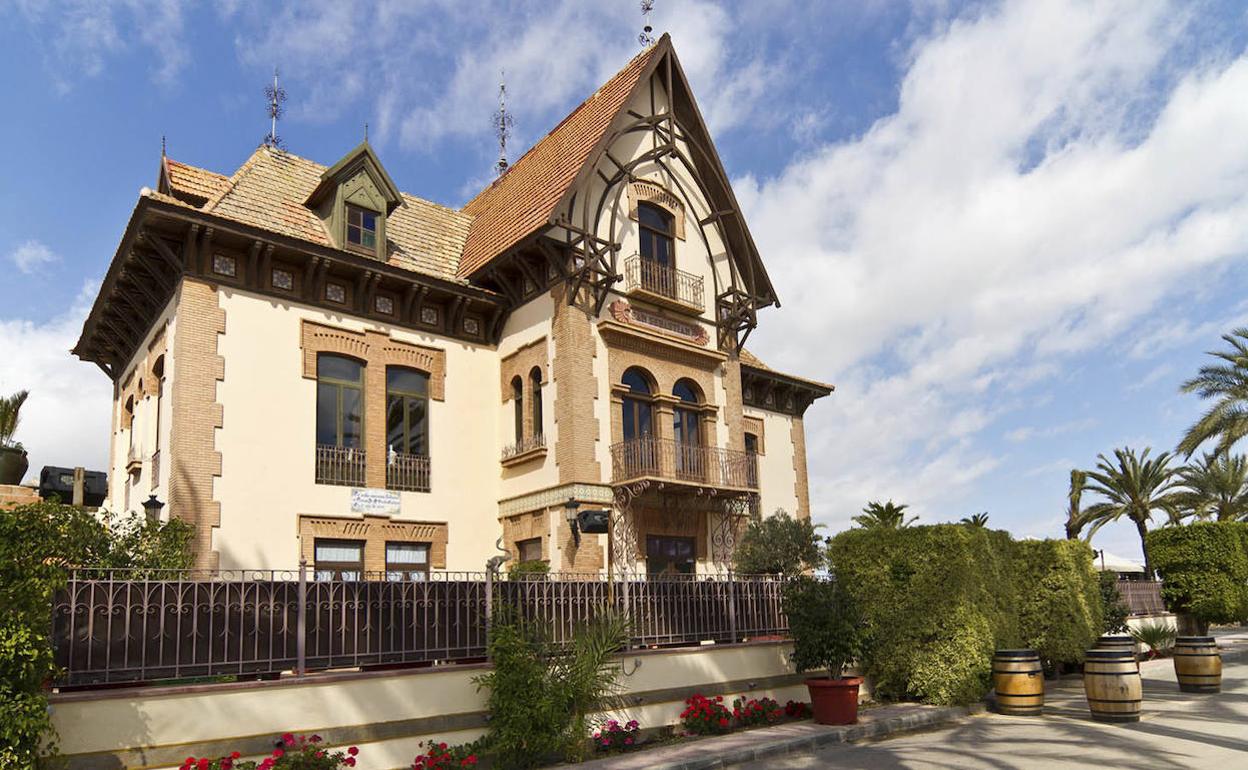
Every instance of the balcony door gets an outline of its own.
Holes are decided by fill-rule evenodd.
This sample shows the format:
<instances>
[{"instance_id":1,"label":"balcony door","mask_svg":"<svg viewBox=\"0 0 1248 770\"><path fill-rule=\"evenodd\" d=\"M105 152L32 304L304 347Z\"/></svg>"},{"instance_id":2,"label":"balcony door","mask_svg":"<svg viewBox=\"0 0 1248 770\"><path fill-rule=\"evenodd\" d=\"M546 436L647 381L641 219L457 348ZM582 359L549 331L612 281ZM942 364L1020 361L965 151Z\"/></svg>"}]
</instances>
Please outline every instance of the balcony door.
<instances>
[{"instance_id":1,"label":"balcony door","mask_svg":"<svg viewBox=\"0 0 1248 770\"><path fill-rule=\"evenodd\" d=\"M657 450L653 438L653 390L647 376L635 367L624 372L622 381L629 391L622 397L622 437L625 444L624 461L630 471L650 471L658 468Z\"/></svg>"},{"instance_id":2,"label":"balcony door","mask_svg":"<svg viewBox=\"0 0 1248 770\"><path fill-rule=\"evenodd\" d=\"M705 475L705 464L700 425L700 411L696 408L701 402L695 385L686 380L681 380L676 383L672 393L681 401L674 409L673 435L676 449L675 467L678 477L699 480Z\"/></svg>"},{"instance_id":3,"label":"balcony door","mask_svg":"<svg viewBox=\"0 0 1248 770\"><path fill-rule=\"evenodd\" d=\"M695 538L649 535L646 539L646 567L648 575L691 575L695 573Z\"/></svg>"}]
</instances>

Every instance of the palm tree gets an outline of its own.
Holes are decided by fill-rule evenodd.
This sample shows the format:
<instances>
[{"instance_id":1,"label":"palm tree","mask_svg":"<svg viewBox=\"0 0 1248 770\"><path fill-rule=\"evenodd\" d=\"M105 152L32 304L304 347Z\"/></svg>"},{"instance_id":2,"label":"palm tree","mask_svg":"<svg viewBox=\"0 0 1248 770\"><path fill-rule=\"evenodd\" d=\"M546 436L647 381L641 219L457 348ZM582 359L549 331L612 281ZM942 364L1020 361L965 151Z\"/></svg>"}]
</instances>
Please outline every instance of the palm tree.
<instances>
[{"instance_id":1,"label":"palm tree","mask_svg":"<svg viewBox=\"0 0 1248 770\"><path fill-rule=\"evenodd\" d=\"M1148 447L1137 457L1133 449L1123 448L1114 450L1116 465L1103 455L1099 455L1096 469L1088 471L1086 490L1100 495L1106 500L1094 504L1082 512L1086 523L1091 525L1088 535L1089 540L1102 526L1125 516L1134 523L1140 537L1145 564L1145 577L1153 575L1146 541L1147 527L1153 512L1159 510L1165 512L1172 522L1179 510L1178 471L1168 466L1172 457L1167 451L1150 460Z\"/></svg>"},{"instance_id":2,"label":"palm tree","mask_svg":"<svg viewBox=\"0 0 1248 770\"><path fill-rule=\"evenodd\" d=\"M959 523L965 525L982 528L987 526L989 517L987 512L982 512L973 514L971 516L962 518Z\"/></svg>"},{"instance_id":3,"label":"palm tree","mask_svg":"<svg viewBox=\"0 0 1248 770\"><path fill-rule=\"evenodd\" d=\"M6 397L0 397L0 447L19 446L13 442L12 437L16 432L20 419L20 411L29 395L29 391L23 390Z\"/></svg>"},{"instance_id":4,"label":"palm tree","mask_svg":"<svg viewBox=\"0 0 1248 770\"><path fill-rule=\"evenodd\" d=\"M1206 453L1202 459L1179 470L1182 487L1179 497L1183 514L1202 519L1215 519L1219 521L1243 520L1248 521L1248 459L1243 455L1233 455Z\"/></svg>"},{"instance_id":5,"label":"palm tree","mask_svg":"<svg viewBox=\"0 0 1248 770\"><path fill-rule=\"evenodd\" d=\"M1208 351L1210 355L1224 362L1201 367L1197 376L1181 385L1181 393L1196 393L1203 399L1217 399L1213 405L1187 432L1178 445L1177 451L1189 459L1203 442L1216 439L1215 453L1224 454L1238 441L1248 435L1248 328L1240 327L1221 337L1232 349L1225 351Z\"/></svg>"},{"instance_id":6,"label":"palm tree","mask_svg":"<svg viewBox=\"0 0 1248 770\"><path fill-rule=\"evenodd\" d=\"M853 522L866 529L898 529L906 527L913 523L918 517L913 517L907 521L904 512L908 506L904 504L898 505L890 500L886 503L882 504L877 501L870 502L864 507L862 515L853 517Z\"/></svg>"},{"instance_id":7,"label":"palm tree","mask_svg":"<svg viewBox=\"0 0 1248 770\"><path fill-rule=\"evenodd\" d=\"M1065 525L1066 539L1077 540L1082 529L1087 523L1084 512L1081 507L1081 499L1086 486L1087 475L1084 471L1072 468L1070 476L1070 488L1068 494L1068 518Z\"/></svg>"}]
</instances>

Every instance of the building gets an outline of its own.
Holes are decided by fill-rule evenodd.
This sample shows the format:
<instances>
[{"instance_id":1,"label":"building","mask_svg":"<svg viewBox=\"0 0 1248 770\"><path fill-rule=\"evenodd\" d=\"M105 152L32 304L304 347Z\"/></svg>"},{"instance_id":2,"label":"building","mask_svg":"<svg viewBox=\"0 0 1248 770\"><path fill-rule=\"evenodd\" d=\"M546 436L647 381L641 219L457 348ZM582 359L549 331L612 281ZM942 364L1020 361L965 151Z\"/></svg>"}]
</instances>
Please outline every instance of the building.
<instances>
[{"instance_id":1,"label":"building","mask_svg":"<svg viewBox=\"0 0 1248 770\"><path fill-rule=\"evenodd\" d=\"M115 384L109 507L135 511L150 494L167 503L162 514L191 522L202 567L290 568L303 557L322 574L373 571L418 576L430 569L481 570L500 545L517 560L542 559L560 571L701 571L723 568L746 515L779 508L809 516L803 413L832 387L773 371L742 348L761 308L779 303L669 40L666 35L634 59L461 210L451 209L399 191L367 140L329 167L262 145L229 177L162 157L156 190L143 190L73 353L98 365ZM610 535L581 532L567 514L576 508L609 510Z\"/></svg>"}]
</instances>

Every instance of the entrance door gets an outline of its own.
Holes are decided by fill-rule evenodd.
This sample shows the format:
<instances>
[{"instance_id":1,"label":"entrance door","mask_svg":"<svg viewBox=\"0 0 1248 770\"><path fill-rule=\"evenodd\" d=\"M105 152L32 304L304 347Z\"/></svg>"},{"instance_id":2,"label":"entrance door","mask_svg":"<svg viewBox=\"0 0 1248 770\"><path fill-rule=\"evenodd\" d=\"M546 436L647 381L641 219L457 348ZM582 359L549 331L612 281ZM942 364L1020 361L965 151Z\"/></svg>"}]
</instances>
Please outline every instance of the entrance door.
<instances>
[{"instance_id":1,"label":"entrance door","mask_svg":"<svg viewBox=\"0 0 1248 770\"><path fill-rule=\"evenodd\" d=\"M646 539L646 554L647 574L654 575L695 574L695 539L690 537L680 537L648 535Z\"/></svg>"}]
</instances>

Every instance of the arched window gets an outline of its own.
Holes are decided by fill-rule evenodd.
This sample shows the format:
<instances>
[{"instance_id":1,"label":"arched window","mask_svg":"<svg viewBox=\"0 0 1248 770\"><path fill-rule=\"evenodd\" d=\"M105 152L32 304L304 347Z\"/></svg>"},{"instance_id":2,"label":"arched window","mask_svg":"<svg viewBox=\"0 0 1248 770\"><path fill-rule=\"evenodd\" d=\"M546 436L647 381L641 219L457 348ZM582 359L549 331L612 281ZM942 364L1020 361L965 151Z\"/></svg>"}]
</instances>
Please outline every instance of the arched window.
<instances>
[{"instance_id":1,"label":"arched window","mask_svg":"<svg viewBox=\"0 0 1248 770\"><path fill-rule=\"evenodd\" d=\"M316 442L320 446L360 449L363 441L363 386L364 364L354 359L330 354L319 354L317 361L317 403Z\"/></svg>"},{"instance_id":2,"label":"arched window","mask_svg":"<svg viewBox=\"0 0 1248 770\"><path fill-rule=\"evenodd\" d=\"M675 384L673 394L681 403L674 408L673 436L676 443L676 470L683 475L699 475L704 465L702 455L698 450L701 446L700 413L696 407L702 400L698 386L685 378Z\"/></svg>"},{"instance_id":3,"label":"arched window","mask_svg":"<svg viewBox=\"0 0 1248 770\"><path fill-rule=\"evenodd\" d=\"M154 419L155 427L154 452L160 452L161 443L161 427L164 380L164 355L157 358L152 368L152 376L156 378L156 394Z\"/></svg>"},{"instance_id":4,"label":"arched window","mask_svg":"<svg viewBox=\"0 0 1248 770\"><path fill-rule=\"evenodd\" d=\"M638 203L638 216L640 243L640 255L645 259L666 267L673 266L673 248L674 238L673 217L669 212L651 203Z\"/></svg>"},{"instance_id":5,"label":"arched window","mask_svg":"<svg viewBox=\"0 0 1248 770\"><path fill-rule=\"evenodd\" d=\"M531 388L532 410L532 435L537 436L543 435L543 410L542 387L542 373L539 367L534 367L529 374Z\"/></svg>"},{"instance_id":6,"label":"arched window","mask_svg":"<svg viewBox=\"0 0 1248 770\"><path fill-rule=\"evenodd\" d=\"M132 395L127 400L124 407L126 424L129 431L128 435L129 449L133 451L134 441L134 399Z\"/></svg>"},{"instance_id":7,"label":"arched window","mask_svg":"<svg viewBox=\"0 0 1248 770\"><path fill-rule=\"evenodd\" d=\"M628 441L653 436L652 413L652 389L649 378L641 369L629 368L623 375L622 382L628 389L628 394L622 398L623 440Z\"/></svg>"},{"instance_id":8,"label":"arched window","mask_svg":"<svg viewBox=\"0 0 1248 770\"><path fill-rule=\"evenodd\" d=\"M523 380L518 376L513 377L511 382L514 416L514 439L517 444L523 441L524 435Z\"/></svg>"},{"instance_id":9,"label":"arched window","mask_svg":"<svg viewBox=\"0 0 1248 770\"><path fill-rule=\"evenodd\" d=\"M387 391L387 447L389 452L415 456L425 456L429 455L428 430L428 375L417 370L401 367L391 366L386 369Z\"/></svg>"}]
</instances>

